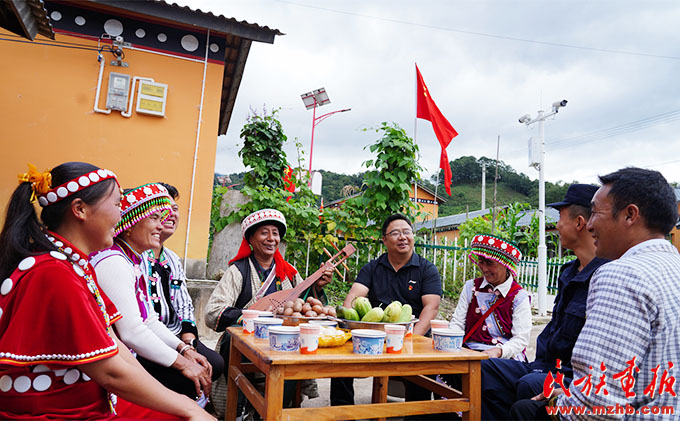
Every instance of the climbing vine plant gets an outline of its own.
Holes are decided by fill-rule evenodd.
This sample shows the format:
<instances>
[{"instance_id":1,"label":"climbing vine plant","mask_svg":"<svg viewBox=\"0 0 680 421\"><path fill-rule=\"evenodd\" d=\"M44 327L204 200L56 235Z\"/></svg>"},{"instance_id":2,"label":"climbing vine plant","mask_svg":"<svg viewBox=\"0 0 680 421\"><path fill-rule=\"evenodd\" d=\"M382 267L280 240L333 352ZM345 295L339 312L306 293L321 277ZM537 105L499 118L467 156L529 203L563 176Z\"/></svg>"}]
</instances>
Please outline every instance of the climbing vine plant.
<instances>
[{"instance_id":1,"label":"climbing vine plant","mask_svg":"<svg viewBox=\"0 0 680 421\"><path fill-rule=\"evenodd\" d=\"M417 213L416 205L409 199L412 183L420 179L420 173L422 169L416 160L417 146L404 130L395 123L390 123L383 122L376 132L382 133L382 137L368 147L371 152L377 154L375 159L364 162L364 166L369 169L364 176L365 193L360 199L368 217L378 225L388 216L394 213L400 212L405 214L413 220Z\"/></svg>"},{"instance_id":2,"label":"climbing vine plant","mask_svg":"<svg viewBox=\"0 0 680 421\"><path fill-rule=\"evenodd\" d=\"M265 111L260 115L254 112L249 116L247 122L241 130L240 137L243 141L243 146L238 155L242 158L244 166L252 168L244 177L244 182L247 187L254 188L261 186L266 186L273 189L279 189L284 187L283 174L287 166L286 153L282 150L287 139L280 122L277 118L278 110L274 109L270 115Z\"/></svg>"}]
</instances>

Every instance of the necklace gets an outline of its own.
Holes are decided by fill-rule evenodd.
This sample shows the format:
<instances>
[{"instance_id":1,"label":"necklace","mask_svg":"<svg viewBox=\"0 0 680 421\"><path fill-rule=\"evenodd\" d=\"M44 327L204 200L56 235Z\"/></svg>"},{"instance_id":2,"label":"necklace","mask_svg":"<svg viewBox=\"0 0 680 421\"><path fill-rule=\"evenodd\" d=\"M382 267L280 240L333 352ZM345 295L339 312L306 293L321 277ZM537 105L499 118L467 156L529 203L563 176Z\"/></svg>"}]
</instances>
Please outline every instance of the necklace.
<instances>
[{"instance_id":1,"label":"necklace","mask_svg":"<svg viewBox=\"0 0 680 421\"><path fill-rule=\"evenodd\" d=\"M62 254L66 255L67 259L71 261L74 272L83 279L84 279L88 288L94 297L97 304L105 320L107 329L107 334L111 336L110 318L106 310L106 307L97 285L92 275L92 269L86 256L81 256L70 247L64 244L63 242L51 235L45 234L47 238L58 250Z\"/></svg>"},{"instance_id":2,"label":"necklace","mask_svg":"<svg viewBox=\"0 0 680 421\"><path fill-rule=\"evenodd\" d=\"M92 275L93 269L86 256L81 256L71 247L64 244L61 240L56 238L52 234L44 233L47 238L68 260L72 262L72 266L75 273L80 277L85 280L89 290L92 294L105 321L107 335L112 338L112 329L109 316L104 302L97 285ZM108 401L112 414L116 415L116 410L117 396L108 390L107 393ZM53 251L49 253L54 257L58 258L52 253L59 254Z\"/></svg>"}]
</instances>

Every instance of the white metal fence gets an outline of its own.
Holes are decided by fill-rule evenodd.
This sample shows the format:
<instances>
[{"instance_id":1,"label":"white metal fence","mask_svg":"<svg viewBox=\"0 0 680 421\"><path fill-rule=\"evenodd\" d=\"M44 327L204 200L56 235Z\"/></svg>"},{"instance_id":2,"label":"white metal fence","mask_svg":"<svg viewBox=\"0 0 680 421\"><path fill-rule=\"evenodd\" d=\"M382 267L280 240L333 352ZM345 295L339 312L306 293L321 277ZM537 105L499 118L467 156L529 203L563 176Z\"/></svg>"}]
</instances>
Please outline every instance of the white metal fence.
<instances>
[{"instance_id":1,"label":"white metal fence","mask_svg":"<svg viewBox=\"0 0 680 421\"><path fill-rule=\"evenodd\" d=\"M457 296L460 289L466 280L480 276L478 269L468 257L470 249L466 241L459 245L457 238L451 245L446 238L443 245L433 244L427 244L423 238L421 243L416 239L416 252L436 265L442 278L442 285L445 292ZM384 245L378 241L350 241L358 251L346 261L349 271L345 268L339 267L345 281L352 282L356 277L361 267L384 252ZM308 244L306 252L293 253L291 263L307 276L315 271L326 258L318 253ZM518 281L524 288L531 292L536 292L538 284L538 265L536 257L526 257L520 262ZM547 264L547 282L548 294L557 294L559 271L560 267L575 257L565 257L561 258L549 258ZM343 240L337 246L341 248L348 242Z\"/></svg>"}]
</instances>

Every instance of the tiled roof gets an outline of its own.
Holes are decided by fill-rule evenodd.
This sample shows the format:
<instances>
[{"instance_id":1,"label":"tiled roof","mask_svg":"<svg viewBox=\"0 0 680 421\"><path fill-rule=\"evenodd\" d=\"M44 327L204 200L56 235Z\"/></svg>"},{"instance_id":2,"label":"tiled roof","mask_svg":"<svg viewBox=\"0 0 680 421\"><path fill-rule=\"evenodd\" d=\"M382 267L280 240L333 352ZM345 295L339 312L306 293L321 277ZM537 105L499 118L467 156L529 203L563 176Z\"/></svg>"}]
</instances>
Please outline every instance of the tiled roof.
<instances>
[{"instance_id":1,"label":"tiled roof","mask_svg":"<svg viewBox=\"0 0 680 421\"><path fill-rule=\"evenodd\" d=\"M245 21L241 21L222 15L216 15L211 12L205 12L199 9L193 9L187 6L182 6L162 0L88 0L95 3L131 12L150 15L160 19L188 24L204 29L237 36L260 42L273 43L275 35L285 35L278 30Z\"/></svg>"},{"instance_id":2,"label":"tiled roof","mask_svg":"<svg viewBox=\"0 0 680 421\"><path fill-rule=\"evenodd\" d=\"M442 217L436 219L436 226L437 230L451 229L456 228L466 221L466 220L491 213L491 209L486 209L484 210L479 210L453 215ZM537 208L520 212L521 216L518 222L518 226L527 226L530 224L532 216L538 211ZM553 208L548 207L546 210L546 224L555 224L559 219L559 211ZM416 223L415 227L417 231L423 228L432 229L435 225L435 220L428 220L428 221Z\"/></svg>"},{"instance_id":3,"label":"tiled roof","mask_svg":"<svg viewBox=\"0 0 680 421\"><path fill-rule=\"evenodd\" d=\"M10 31L33 41L38 34L39 34L51 39L55 38L44 4L43 0L24 0L20 1L0 1L0 27L4 28Z\"/></svg>"}]
</instances>

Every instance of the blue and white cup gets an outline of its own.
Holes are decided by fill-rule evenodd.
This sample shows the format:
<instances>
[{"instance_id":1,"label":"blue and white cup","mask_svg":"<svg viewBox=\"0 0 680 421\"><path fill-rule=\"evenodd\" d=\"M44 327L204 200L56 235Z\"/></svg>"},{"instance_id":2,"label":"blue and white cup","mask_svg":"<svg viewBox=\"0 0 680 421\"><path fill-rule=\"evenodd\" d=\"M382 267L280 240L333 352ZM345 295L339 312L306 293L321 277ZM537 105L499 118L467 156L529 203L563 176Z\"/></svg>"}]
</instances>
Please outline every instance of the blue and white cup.
<instances>
[{"instance_id":1,"label":"blue and white cup","mask_svg":"<svg viewBox=\"0 0 680 421\"><path fill-rule=\"evenodd\" d=\"M270 349L276 351L289 351L287 352L298 351L300 348L300 328L296 326L269 326L269 337Z\"/></svg>"},{"instance_id":2,"label":"blue and white cup","mask_svg":"<svg viewBox=\"0 0 680 421\"><path fill-rule=\"evenodd\" d=\"M382 354L386 335L384 331L369 329L355 329L351 331L353 344L353 352L358 354L373 355L378 355Z\"/></svg>"},{"instance_id":3,"label":"blue and white cup","mask_svg":"<svg viewBox=\"0 0 680 421\"><path fill-rule=\"evenodd\" d=\"M283 324L283 320L278 318L267 317L265 318L258 318L254 319L255 337L259 339L269 339L269 328L273 326L280 326Z\"/></svg>"},{"instance_id":4,"label":"blue and white cup","mask_svg":"<svg viewBox=\"0 0 680 421\"><path fill-rule=\"evenodd\" d=\"M446 328L432 328L432 333L434 348L437 351L453 352L461 349L464 336L462 333L457 330Z\"/></svg>"}]
</instances>

